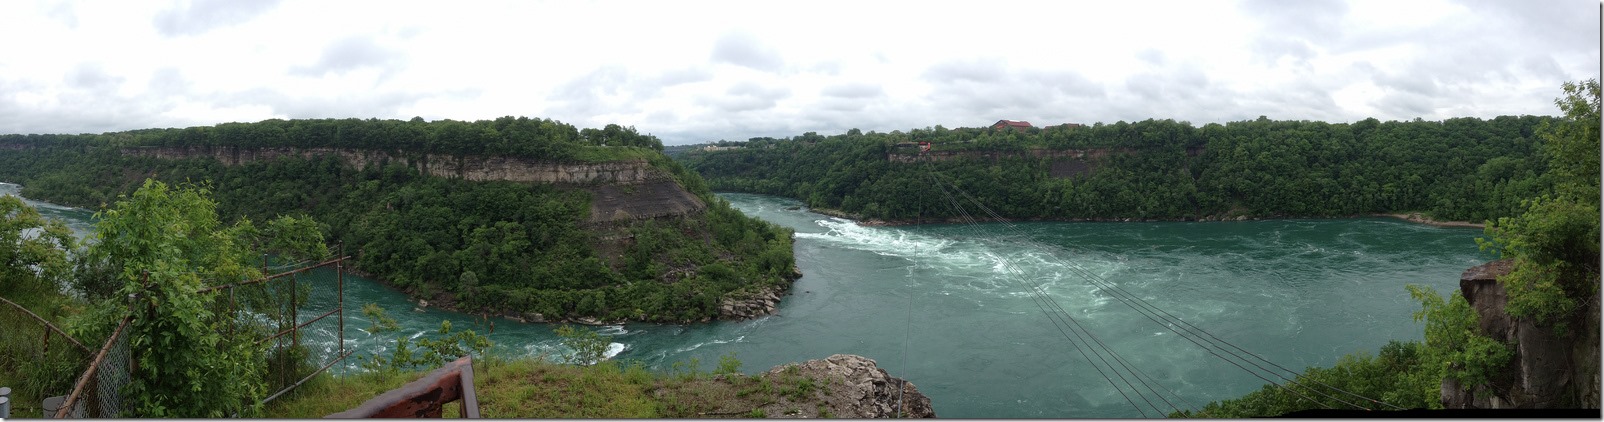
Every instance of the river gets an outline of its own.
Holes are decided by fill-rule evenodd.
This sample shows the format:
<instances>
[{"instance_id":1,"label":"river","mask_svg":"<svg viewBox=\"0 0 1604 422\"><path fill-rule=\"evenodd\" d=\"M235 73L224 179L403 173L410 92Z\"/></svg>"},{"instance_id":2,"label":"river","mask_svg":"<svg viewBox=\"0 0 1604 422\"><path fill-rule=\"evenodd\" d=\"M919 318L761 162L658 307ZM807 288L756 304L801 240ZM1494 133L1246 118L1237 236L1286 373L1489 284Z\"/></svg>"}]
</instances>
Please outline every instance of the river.
<instances>
[{"instance_id":1,"label":"river","mask_svg":"<svg viewBox=\"0 0 1604 422\"><path fill-rule=\"evenodd\" d=\"M804 274L781 304L778 315L748 321L682 325L648 324L590 327L613 337L612 358L644 361L649 367L666 370L676 362L698 360L705 371L713 368L721 355L733 352L750 374L776 365L846 353L870 356L893 375L909 379L931 398L938 416L966 418L1052 417L1057 418L1161 416L1149 409L1140 414L1077 353L1031 299L1025 282L1039 287L1125 360L1194 406L1255 391L1265 382L1217 358L1144 317L1072 273L1072 265L1088 270L1182 319L1280 365L1297 370L1333 364L1340 355L1360 351L1374 352L1389 340L1420 340L1422 327L1410 315L1419 308L1403 286L1418 283L1452 294L1461 271L1491 258L1473 243L1479 229L1433 227L1391 219L1283 220L1228 222L1024 222L1010 230L1002 224L868 227L810 212L795 200L761 195L719 194L746 214L796 229L796 263ZM403 336L415 337L437 329L441 320L452 320L455 329L489 330L473 317L434 309L418 309L403 295L373 281L346 275L347 346L383 354L396 336L372 336L357 309L367 303L378 303L400 322ZM550 326L497 319L492 337L501 353L524 356L563 353ZM47 216L64 219L81 235L89 229L90 212L30 200ZM332 271L311 275L313 283L330 283ZM0 184L0 193L15 193L17 186Z\"/></svg>"}]
</instances>

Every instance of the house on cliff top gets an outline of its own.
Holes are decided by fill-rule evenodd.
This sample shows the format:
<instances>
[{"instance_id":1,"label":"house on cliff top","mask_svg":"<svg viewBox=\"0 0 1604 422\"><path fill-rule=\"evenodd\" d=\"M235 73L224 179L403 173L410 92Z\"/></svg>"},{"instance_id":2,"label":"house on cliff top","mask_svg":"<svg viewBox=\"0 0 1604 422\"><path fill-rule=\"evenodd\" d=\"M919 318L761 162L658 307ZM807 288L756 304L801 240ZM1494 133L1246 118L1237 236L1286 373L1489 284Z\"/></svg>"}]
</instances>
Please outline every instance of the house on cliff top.
<instances>
[{"instance_id":1,"label":"house on cliff top","mask_svg":"<svg viewBox=\"0 0 1604 422\"><path fill-rule=\"evenodd\" d=\"M1022 131L1033 127L1029 122L1025 121L1000 120L990 126L993 129L998 129L1009 128Z\"/></svg>"}]
</instances>

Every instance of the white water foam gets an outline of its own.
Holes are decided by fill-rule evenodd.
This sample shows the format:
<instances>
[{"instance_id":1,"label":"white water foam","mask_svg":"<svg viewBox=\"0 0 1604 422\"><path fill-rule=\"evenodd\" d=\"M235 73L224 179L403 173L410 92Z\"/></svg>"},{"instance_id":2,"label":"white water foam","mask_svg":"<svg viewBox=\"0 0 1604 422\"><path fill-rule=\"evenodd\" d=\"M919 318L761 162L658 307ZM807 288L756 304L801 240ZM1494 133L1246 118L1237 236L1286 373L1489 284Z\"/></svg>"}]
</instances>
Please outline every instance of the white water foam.
<instances>
[{"instance_id":1,"label":"white water foam","mask_svg":"<svg viewBox=\"0 0 1604 422\"><path fill-rule=\"evenodd\" d=\"M797 237L818 240L845 247L909 260L915 267L939 273L944 278L965 279L969 281L942 286L942 294L947 294L946 288L966 289L997 297L1024 298L1033 294L1032 286L1038 286L1052 297L1075 299L1077 306L1100 307L1114 300L1107 295L1097 293L1097 288L1079 276L1077 268L1106 279L1128 267L1127 262L1081 258L1084 262L1070 261L1061 254L1041 250L1039 244L1022 245L1000 239L951 239L915 233L896 228L862 226L853 221L839 218L815 220L825 233L798 233ZM917 277L911 267L909 277Z\"/></svg>"},{"instance_id":2,"label":"white water foam","mask_svg":"<svg viewBox=\"0 0 1604 422\"><path fill-rule=\"evenodd\" d=\"M712 340L677 349L675 353L683 353L695 350L706 345L713 344L722 344L735 343L744 341L745 336L743 335L731 340Z\"/></svg>"}]
</instances>

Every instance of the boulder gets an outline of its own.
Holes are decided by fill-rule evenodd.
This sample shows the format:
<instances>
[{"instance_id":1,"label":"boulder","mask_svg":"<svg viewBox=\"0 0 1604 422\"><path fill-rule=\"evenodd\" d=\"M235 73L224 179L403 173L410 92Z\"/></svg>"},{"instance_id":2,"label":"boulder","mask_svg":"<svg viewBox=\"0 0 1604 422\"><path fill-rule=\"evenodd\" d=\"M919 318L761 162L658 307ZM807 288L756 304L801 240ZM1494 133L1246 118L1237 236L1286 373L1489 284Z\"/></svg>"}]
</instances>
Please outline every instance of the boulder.
<instances>
[{"instance_id":1,"label":"boulder","mask_svg":"<svg viewBox=\"0 0 1604 422\"><path fill-rule=\"evenodd\" d=\"M1497 279L1513 270L1513 260L1504 259L1472 267L1462 273L1460 283L1461 294L1476 314L1480 334L1515 347L1515 354L1506 367L1491 376L1491 381L1480 385L1463 385L1454 379L1444 379L1441 389L1441 399L1444 407L1452 409L1478 408L1499 409L1508 408L1535 409L1597 407L1599 375L1598 309L1596 299L1587 303L1569 323L1571 329L1566 333L1557 333L1552 324L1540 324L1530 319L1513 317L1505 311L1509 295Z\"/></svg>"}]
</instances>

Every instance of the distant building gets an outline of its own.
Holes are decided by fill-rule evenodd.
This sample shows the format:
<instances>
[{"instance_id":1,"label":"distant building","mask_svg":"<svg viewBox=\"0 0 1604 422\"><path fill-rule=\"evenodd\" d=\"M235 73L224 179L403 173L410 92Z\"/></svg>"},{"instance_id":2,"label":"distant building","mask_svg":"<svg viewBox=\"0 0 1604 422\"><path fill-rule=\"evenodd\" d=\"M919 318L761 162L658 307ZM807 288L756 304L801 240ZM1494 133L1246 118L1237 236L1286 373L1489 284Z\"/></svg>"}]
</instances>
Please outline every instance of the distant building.
<instances>
[{"instance_id":1,"label":"distant building","mask_svg":"<svg viewBox=\"0 0 1604 422\"><path fill-rule=\"evenodd\" d=\"M1034 127L1029 122L1023 121L1000 120L990 126L993 129L1011 128L1017 130L1022 130Z\"/></svg>"},{"instance_id":2,"label":"distant building","mask_svg":"<svg viewBox=\"0 0 1604 422\"><path fill-rule=\"evenodd\" d=\"M739 148L738 146L727 146L709 145L702 148L703 151L718 151L729 150Z\"/></svg>"}]
</instances>

